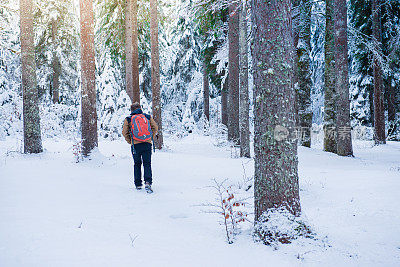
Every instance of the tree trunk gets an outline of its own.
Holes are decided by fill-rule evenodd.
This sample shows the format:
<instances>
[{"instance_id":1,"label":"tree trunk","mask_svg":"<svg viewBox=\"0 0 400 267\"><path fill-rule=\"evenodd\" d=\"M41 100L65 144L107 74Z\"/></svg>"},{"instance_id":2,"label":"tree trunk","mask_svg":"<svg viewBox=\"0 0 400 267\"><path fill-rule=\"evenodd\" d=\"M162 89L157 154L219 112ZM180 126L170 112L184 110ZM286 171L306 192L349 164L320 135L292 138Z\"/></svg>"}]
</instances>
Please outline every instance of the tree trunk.
<instances>
[{"instance_id":1,"label":"tree trunk","mask_svg":"<svg viewBox=\"0 0 400 267\"><path fill-rule=\"evenodd\" d=\"M374 53L373 62L374 88L374 140L377 145L386 143L385 128L385 122L384 107L383 103L384 97L382 70L377 58ZM373 28L373 40L377 43L376 47L378 47L381 53L382 42L381 33L381 4L379 0L372 0L372 12L373 20L372 18Z\"/></svg>"},{"instance_id":2,"label":"tree trunk","mask_svg":"<svg viewBox=\"0 0 400 267\"><path fill-rule=\"evenodd\" d=\"M43 151L42 146L40 124L40 119L38 101L38 92L36 86L36 74L35 53L34 44L33 21L33 7L32 0L20 0L20 31L21 53L22 82L23 100L23 118L24 140L24 153L39 153Z\"/></svg>"},{"instance_id":3,"label":"tree trunk","mask_svg":"<svg viewBox=\"0 0 400 267\"><path fill-rule=\"evenodd\" d=\"M54 104L59 102L59 78L61 70L61 66L56 52L57 42L57 21L53 18L52 25L52 40L53 48L52 69L53 73L52 80L52 100Z\"/></svg>"},{"instance_id":4,"label":"tree trunk","mask_svg":"<svg viewBox=\"0 0 400 267\"><path fill-rule=\"evenodd\" d=\"M395 78L392 76L390 76L387 82L385 94L386 99L387 103L388 117L388 140L396 141L400 141L396 138L396 134L398 131L400 127L399 123L396 119L396 106L398 106L396 103L396 89L393 85L392 82Z\"/></svg>"},{"instance_id":5,"label":"tree trunk","mask_svg":"<svg viewBox=\"0 0 400 267\"><path fill-rule=\"evenodd\" d=\"M312 109L311 106L311 89L312 85L310 64L311 42L311 12L312 2L305 0L301 0L298 6L298 27L298 42L295 43L296 51L296 82L298 86L297 91L297 99L298 123L300 136L300 142L302 146L309 147L311 146Z\"/></svg>"},{"instance_id":6,"label":"tree trunk","mask_svg":"<svg viewBox=\"0 0 400 267\"><path fill-rule=\"evenodd\" d=\"M239 112L240 130L240 153L241 157L245 157L250 158L250 150L249 111L249 103L248 80L248 57L247 34L247 14L246 1L242 4L241 2L240 23L239 41L240 55L240 102Z\"/></svg>"},{"instance_id":7,"label":"tree trunk","mask_svg":"<svg viewBox=\"0 0 400 267\"><path fill-rule=\"evenodd\" d=\"M335 72L335 55L334 22L334 0L326 0L326 16L325 43L325 77L324 87L325 91L324 116L324 151L336 153L337 152L336 133L336 98L335 79L336 81Z\"/></svg>"},{"instance_id":8,"label":"tree trunk","mask_svg":"<svg viewBox=\"0 0 400 267\"><path fill-rule=\"evenodd\" d=\"M221 119L223 125L228 126L228 95L229 79L229 75L228 75L225 80L223 86L222 84L221 97Z\"/></svg>"},{"instance_id":9,"label":"tree trunk","mask_svg":"<svg viewBox=\"0 0 400 267\"><path fill-rule=\"evenodd\" d=\"M203 90L204 108L204 113L208 121L209 121L209 84L207 71L206 66L205 60L203 63Z\"/></svg>"},{"instance_id":10,"label":"tree trunk","mask_svg":"<svg viewBox=\"0 0 400 267\"><path fill-rule=\"evenodd\" d=\"M130 98L132 103L136 102L140 103L139 71L138 60L138 40L137 17L137 0L126 0L125 27L125 34L126 38L125 41L126 61L125 65L126 69L126 91Z\"/></svg>"},{"instance_id":11,"label":"tree trunk","mask_svg":"<svg viewBox=\"0 0 400 267\"><path fill-rule=\"evenodd\" d=\"M296 125L295 106L295 92L293 83L294 71L294 51L291 16L291 0L271 1L251 0L252 26L252 52L254 76L255 124L254 142L255 156L255 179L254 183L255 209L255 222L259 221L263 213L273 208L283 207L295 215L300 215L297 149L297 141L294 129Z\"/></svg>"},{"instance_id":12,"label":"tree trunk","mask_svg":"<svg viewBox=\"0 0 400 267\"><path fill-rule=\"evenodd\" d=\"M150 0L150 27L151 49L151 76L152 98L152 105L153 117L157 124L159 128L158 133L154 141L156 148L161 149L163 145L162 122L161 102L160 97L160 80L159 59L158 36L158 29L157 6L157 0Z\"/></svg>"},{"instance_id":13,"label":"tree trunk","mask_svg":"<svg viewBox=\"0 0 400 267\"><path fill-rule=\"evenodd\" d=\"M80 0L80 13L81 35L81 92L82 96L81 103L81 115L82 119L81 123L82 133L82 152L84 156L88 156L94 147L98 147L97 124L96 99L95 76L95 61L94 38L94 24L93 5L92 7L93 0Z\"/></svg>"},{"instance_id":14,"label":"tree trunk","mask_svg":"<svg viewBox=\"0 0 400 267\"><path fill-rule=\"evenodd\" d=\"M335 43L335 55L336 77L336 89L337 91L336 106L337 118L336 116L337 142L337 154L341 156L353 156L351 133L350 114L349 86L348 63L347 29L347 9L346 0L335 0Z\"/></svg>"},{"instance_id":15,"label":"tree trunk","mask_svg":"<svg viewBox=\"0 0 400 267\"><path fill-rule=\"evenodd\" d=\"M239 6L237 2L231 2L229 5L229 27L228 31L229 47L229 78L228 109L228 139L238 145L240 141L239 118L238 114L239 108L239 16L240 10Z\"/></svg>"}]
</instances>

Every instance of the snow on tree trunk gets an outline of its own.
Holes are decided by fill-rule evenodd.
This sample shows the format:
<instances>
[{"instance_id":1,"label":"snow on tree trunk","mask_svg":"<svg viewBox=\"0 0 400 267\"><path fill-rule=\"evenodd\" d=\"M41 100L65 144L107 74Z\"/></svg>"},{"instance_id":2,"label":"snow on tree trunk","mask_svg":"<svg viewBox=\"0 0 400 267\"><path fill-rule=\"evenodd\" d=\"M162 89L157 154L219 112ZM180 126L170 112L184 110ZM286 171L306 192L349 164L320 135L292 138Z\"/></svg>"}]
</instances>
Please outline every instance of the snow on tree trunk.
<instances>
[{"instance_id":1,"label":"snow on tree trunk","mask_svg":"<svg viewBox=\"0 0 400 267\"><path fill-rule=\"evenodd\" d=\"M52 99L53 103L59 103L59 78L61 70L61 67L60 62L58 58L56 50L57 44L57 22L54 18L52 21L52 43L53 47L52 64L52 69L53 73L52 80Z\"/></svg>"},{"instance_id":2,"label":"snow on tree trunk","mask_svg":"<svg viewBox=\"0 0 400 267\"><path fill-rule=\"evenodd\" d=\"M204 109L204 113L208 121L210 116L209 111L209 84L208 77L205 60L203 60L203 89Z\"/></svg>"},{"instance_id":3,"label":"snow on tree trunk","mask_svg":"<svg viewBox=\"0 0 400 267\"><path fill-rule=\"evenodd\" d=\"M229 80L229 76L228 74L222 86L221 95L221 120L224 125L228 126L228 94Z\"/></svg>"},{"instance_id":4,"label":"snow on tree trunk","mask_svg":"<svg viewBox=\"0 0 400 267\"><path fill-rule=\"evenodd\" d=\"M337 153L336 134L336 98L335 79L336 81L335 72L335 55L334 22L334 0L326 0L326 11L325 15L326 19L325 38L325 60L324 89L325 93L324 114L324 150L328 152Z\"/></svg>"},{"instance_id":5,"label":"snow on tree trunk","mask_svg":"<svg viewBox=\"0 0 400 267\"><path fill-rule=\"evenodd\" d=\"M297 141L294 129L296 125L295 105L295 91L293 83L294 73L294 51L291 16L291 0L271 1L251 0L252 28L252 51L254 78L255 123L254 130L255 170L254 192L255 200L255 221L258 222L264 212L277 207L284 207L293 214L299 215L300 211L297 148Z\"/></svg>"},{"instance_id":6,"label":"snow on tree trunk","mask_svg":"<svg viewBox=\"0 0 400 267\"><path fill-rule=\"evenodd\" d=\"M239 4L234 1L229 4L229 26L228 30L229 48L229 84L228 103L227 107L228 111L228 139L238 145L240 141L239 120L239 113L238 115L239 107L239 15L240 11Z\"/></svg>"},{"instance_id":7,"label":"snow on tree trunk","mask_svg":"<svg viewBox=\"0 0 400 267\"><path fill-rule=\"evenodd\" d=\"M160 93L160 75L159 58L158 35L158 29L157 6L157 0L150 0L150 28L151 50L151 77L152 99L152 105L153 117L157 124L159 128L158 133L154 141L156 148L161 149L163 145L162 122L161 106Z\"/></svg>"},{"instance_id":8,"label":"snow on tree trunk","mask_svg":"<svg viewBox=\"0 0 400 267\"><path fill-rule=\"evenodd\" d=\"M295 68L296 72L296 81L297 86L296 90L297 96L296 104L298 115L298 123L300 134L300 144L306 147L310 147L311 145L312 112L311 101L311 89L312 85L311 76L310 60L311 46L311 10L312 4L310 1L302 0L300 1L296 1L297 15L296 24L296 31L297 38L295 38L296 56L296 64Z\"/></svg>"},{"instance_id":9,"label":"snow on tree trunk","mask_svg":"<svg viewBox=\"0 0 400 267\"><path fill-rule=\"evenodd\" d=\"M20 0L20 31L21 53L22 85L23 101L24 150L24 153L39 153L43 151L42 146L40 124L40 119L38 103L38 92L36 86L36 73L35 54L34 43L33 20L33 5L32 0Z\"/></svg>"},{"instance_id":10,"label":"snow on tree trunk","mask_svg":"<svg viewBox=\"0 0 400 267\"><path fill-rule=\"evenodd\" d=\"M94 147L98 147L97 124L96 99L95 76L95 61L94 38L94 29L93 0L80 0L80 14L81 36L81 112L82 120L81 124L82 132L82 152L84 156L88 156Z\"/></svg>"},{"instance_id":11,"label":"snow on tree trunk","mask_svg":"<svg viewBox=\"0 0 400 267\"><path fill-rule=\"evenodd\" d=\"M247 34L247 14L246 1L242 4L241 2L240 23L239 35L240 63L240 89L239 87L240 95L239 106L240 138L240 157L250 157L249 115L249 102L248 79L248 57Z\"/></svg>"},{"instance_id":12,"label":"snow on tree trunk","mask_svg":"<svg viewBox=\"0 0 400 267\"><path fill-rule=\"evenodd\" d=\"M126 0L125 27L125 37L126 35L125 43L126 59L125 63L126 71L126 91L130 98L132 103L136 102L140 103L139 71L138 52L138 38L137 15L137 9L138 9L136 0Z\"/></svg>"},{"instance_id":13,"label":"snow on tree trunk","mask_svg":"<svg viewBox=\"0 0 400 267\"><path fill-rule=\"evenodd\" d=\"M347 9L346 0L335 0L335 18L334 22L335 34L335 58L336 80L336 130L337 154L341 156L352 156L353 154L351 134L350 113L349 88L348 61L347 29Z\"/></svg>"},{"instance_id":14,"label":"snow on tree trunk","mask_svg":"<svg viewBox=\"0 0 400 267\"><path fill-rule=\"evenodd\" d=\"M374 105L374 138L375 144L386 144L385 127L385 118L384 111L385 111L383 102L384 96L382 70L376 54L374 52L373 61L374 90L374 97L373 101ZM372 17L373 15L372 23L373 39L378 49L377 53L382 53L381 20L381 4L379 0L372 0Z\"/></svg>"}]
</instances>

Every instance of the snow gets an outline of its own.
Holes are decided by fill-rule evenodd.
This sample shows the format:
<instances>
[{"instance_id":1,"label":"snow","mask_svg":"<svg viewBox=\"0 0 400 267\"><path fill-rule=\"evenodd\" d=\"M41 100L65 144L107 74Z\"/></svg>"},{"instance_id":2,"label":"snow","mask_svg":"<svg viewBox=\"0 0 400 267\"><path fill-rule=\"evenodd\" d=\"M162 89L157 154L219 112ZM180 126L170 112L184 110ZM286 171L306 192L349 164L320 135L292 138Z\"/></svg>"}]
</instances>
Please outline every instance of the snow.
<instances>
[{"instance_id":1,"label":"snow","mask_svg":"<svg viewBox=\"0 0 400 267\"><path fill-rule=\"evenodd\" d=\"M393 266L398 266L400 259L400 222L398 189L400 185L400 144L393 142L377 147L371 147L368 143L358 142L354 149L356 157L352 158L341 157L322 151L318 148L299 148L299 170L302 208L303 216L316 234L317 239L299 239L291 244L272 247L253 242L251 234L251 224L245 224L233 244L227 244L223 227L218 224L217 214L201 213L200 204L214 201L214 192L208 187L214 178L221 180L228 178L231 185L243 180L243 165L248 176L253 172L253 160L230 157L230 147L215 147L213 137L192 134L180 139L166 138L167 149L153 153L154 194L150 195L133 189L133 169L129 146L121 140L111 141L101 140L92 160L75 163L70 140L44 139L45 152L38 155L26 155L19 153L20 141L8 137L0 143L0 266L137 266L142 263L146 266Z\"/></svg>"}]
</instances>

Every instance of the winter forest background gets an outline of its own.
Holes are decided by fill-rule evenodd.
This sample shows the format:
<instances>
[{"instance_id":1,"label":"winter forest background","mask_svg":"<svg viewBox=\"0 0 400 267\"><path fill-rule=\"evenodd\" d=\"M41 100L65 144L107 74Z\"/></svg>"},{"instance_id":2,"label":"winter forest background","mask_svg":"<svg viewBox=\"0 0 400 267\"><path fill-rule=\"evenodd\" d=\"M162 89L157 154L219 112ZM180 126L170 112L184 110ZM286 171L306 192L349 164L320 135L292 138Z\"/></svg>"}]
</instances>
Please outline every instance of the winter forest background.
<instances>
[{"instance_id":1,"label":"winter forest background","mask_svg":"<svg viewBox=\"0 0 400 267\"><path fill-rule=\"evenodd\" d=\"M203 15L194 1L161 1L159 8L159 35L161 90L164 131L184 136L192 131L204 131L203 102L203 57L210 82L210 110L211 120L221 122L221 92L228 73L228 52L227 33L228 15L223 3L215 13ZM34 1L34 22L37 82L39 93L43 137L79 138L80 125L80 71L79 2L74 0ZM128 113L130 101L125 89L125 22L125 0L95 1L96 90L100 137L115 139L121 137L121 119ZM371 1L348 1L348 24L351 115L351 126L373 127L373 87L372 54L378 53L372 42ZM22 104L18 1L2 0L0 6L1 18L0 74L1 113L0 137L15 135L22 132ZM399 140L398 127L388 127L399 122L399 91L400 81L399 58L399 2L393 1L382 1L382 51L379 55L383 63L385 88L392 88L392 96L389 90L385 90L386 129L389 140ZM310 64L312 85L311 90L312 121L315 126L322 125L324 113L324 60L325 2L314 1L311 10L311 39ZM138 1L138 39L141 100L145 110L151 111L149 1ZM55 104L53 100L53 75L59 76L59 98ZM250 98L252 102L252 76L250 71ZM371 131L367 131L365 138L372 139ZM51 32L55 22L57 31Z\"/></svg>"}]
</instances>

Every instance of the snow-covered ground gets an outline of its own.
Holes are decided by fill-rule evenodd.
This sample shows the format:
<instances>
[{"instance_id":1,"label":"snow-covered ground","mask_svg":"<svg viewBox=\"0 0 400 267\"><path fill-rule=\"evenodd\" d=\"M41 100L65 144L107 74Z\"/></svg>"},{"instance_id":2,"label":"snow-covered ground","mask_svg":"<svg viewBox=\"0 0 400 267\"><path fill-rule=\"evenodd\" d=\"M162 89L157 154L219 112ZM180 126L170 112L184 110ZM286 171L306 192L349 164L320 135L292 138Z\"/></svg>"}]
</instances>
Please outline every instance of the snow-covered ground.
<instances>
[{"instance_id":1,"label":"snow-covered ground","mask_svg":"<svg viewBox=\"0 0 400 267\"><path fill-rule=\"evenodd\" d=\"M244 159L232 159L230 148L214 146L211 137L192 135L180 140L166 140L168 148L153 155L154 194L150 195L133 189L133 167L129 147L122 141L100 141L99 151L91 161L75 163L71 149L72 143L60 140L50 139L44 141L45 152L39 155L25 155L18 153L19 141L10 138L0 142L0 266L140 266L219 266L400 266L400 143L392 143L374 148L365 143L356 145L354 158L344 158L316 149L299 148L299 168L302 208L304 216L316 234L318 240L302 239L288 245L280 245L278 249L253 242L251 235L251 224L244 225L234 244L227 244L223 228L218 224L218 215L201 212L200 204L214 201L214 192L208 187L214 178L221 180L228 178L233 185L243 180L245 166L247 177L253 173L253 161Z\"/></svg>"}]
</instances>

